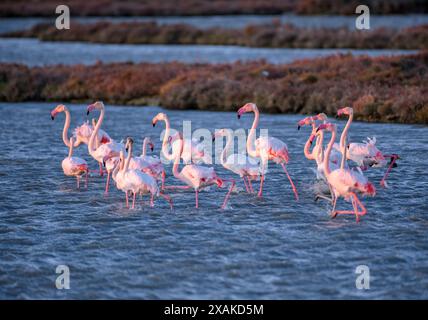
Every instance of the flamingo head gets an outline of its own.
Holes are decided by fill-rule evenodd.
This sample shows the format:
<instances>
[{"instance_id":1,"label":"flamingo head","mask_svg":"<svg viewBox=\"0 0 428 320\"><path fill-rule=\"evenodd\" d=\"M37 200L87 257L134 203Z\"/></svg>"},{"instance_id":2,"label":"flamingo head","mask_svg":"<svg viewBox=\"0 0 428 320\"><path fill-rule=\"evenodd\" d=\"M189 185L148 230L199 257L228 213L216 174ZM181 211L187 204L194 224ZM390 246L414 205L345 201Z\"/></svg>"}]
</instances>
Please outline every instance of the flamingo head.
<instances>
[{"instance_id":1,"label":"flamingo head","mask_svg":"<svg viewBox=\"0 0 428 320\"><path fill-rule=\"evenodd\" d=\"M216 130L215 133L212 134L212 141L215 141L216 138L223 136L226 134L225 129L219 129L221 130Z\"/></svg>"},{"instance_id":2,"label":"flamingo head","mask_svg":"<svg viewBox=\"0 0 428 320\"><path fill-rule=\"evenodd\" d=\"M126 152L128 152L128 149L132 146L134 142L132 138L131 137L127 137L126 139L125 148Z\"/></svg>"},{"instance_id":3,"label":"flamingo head","mask_svg":"<svg viewBox=\"0 0 428 320\"><path fill-rule=\"evenodd\" d=\"M87 114L88 116L90 112L96 109L99 110L100 110L104 109L104 105L103 102L99 101L96 101L96 102L87 106Z\"/></svg>"},{"instance_id":4,"label":"flamingo head","mask_svg":"<svg viewBox=\"0 0 428 320\"><path fill-rule=\"evenodd\" d=\"M257 108L257 106L253 103L246 103L245 105L240 108L237 112L237 116L239 120L241 116L241 115L248 112L254 112Z\"/></svg>"},{"instance_id":5,"label":"flamingo head","mask_svg":"<svg viewBox=\"0 0 428 320\"><path fill-rule=\"evenodd\" d=\"M316 131L317 132L321 130L325 130L332 131L336 129L336 128L335 124L329 123L324 123L320 125L319 125Z\"/></svg>"},{"instance_id":6,"label":"flamingo head","mask_svg":"<svg viewBox=\"0 0 428 320\"><path fill-rule=\"evenodd\" d=\"M353 108L349 107L345 107L338 109L337 114L337 116L346 115L350 116L351 115L353 114Z\"/></svg>"},{"instance_id":7,"label":"flamingo head","mask_svg":"<svg viewBox=\"0 0 428 320\"><path fill-rule=\"evenodd\" d=\"M158 113L152 120L152 126L155 127L156 123L159 121L165 121L167 118L166 114L162 113Z\"/></svg>"},{"instance_id":8,"label":"flamingo head","mask_svg":"<svg viewBox=\"0 0 428 320\"><path fill-rule=\"evenodd\" d=\"M328 119L327 115L324 113L319 113L319 114L313 117L312 116L313 120L323 121L325 123Z\"/></svg>"},{"instance_id":9,"label":"flamingo head","mask_svg":"<svg viewBox=\"0 0 428 320\"><path fill-rule=\"evenodd\" d=\"M51 119L54 120L57 114L65 111L66 110L67 110L66 106L62 104L59 105L52 110L50 114L51 114Z\"/></svg>"},{"instance_id":10,"label":"flamingo head","mask_svg":"<svg viewBox=\"0 0 428 320\"><path fill-rule=\"evenodd\" d=\"M144 140L149 146L152 153L154 149L154 144L150 138L151 137L146 137L145 136Z\"/></svg>"},{"instance_id":11,"label":"flamingo head","mask_svg":"<svg viewBox=\"0 0 428 320\"><path fill-rule=\"evenodd\" d=\"M311 125L314 123L313 117L307 117L303 119L298 122L298 126L297 128L299 131L302 126Z\"/></svg>"}]
</instances>

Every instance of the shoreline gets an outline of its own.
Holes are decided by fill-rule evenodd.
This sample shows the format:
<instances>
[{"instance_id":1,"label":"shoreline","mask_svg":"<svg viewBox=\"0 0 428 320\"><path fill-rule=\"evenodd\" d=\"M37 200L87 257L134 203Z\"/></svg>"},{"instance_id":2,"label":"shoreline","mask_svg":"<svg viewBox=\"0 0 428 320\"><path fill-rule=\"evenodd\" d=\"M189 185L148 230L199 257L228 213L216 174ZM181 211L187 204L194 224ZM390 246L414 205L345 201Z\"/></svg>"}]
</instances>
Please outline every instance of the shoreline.
<instances>
[{"instance_id":1,"label":"shoreline","mask_svg":"<svg viewBox=\"0 0 428 320\"><path fill-rule=\"evenodd\" d=\"M190 64L176 62L158 63L99 63L87 66L83 65L33 67L17 64L0 64L0 102L23 102L27 101L42 102L56 101L69 102L89 102L102 99L106 104L117 104L135 106L157 105L166 109L186 110L235 111L236 107L250 101L255 102L263 113L302 114L312 114L323 112L330 116L334 115L337 109L348 104L355 109L355 119L368 122L428 124L428 93L425 85L428 81L428 51L416 54L394 57L382 57L372 58L365 56L340 55L314 59L302 60L288 64L273 65L263 61L241 62L217 64L198 63Z\"/></svg>"},{"instance_id":2,"label":"shoreline","mask_svg":"<svg viewBox=\"0 0 428 320\"><path fill-rule=\"evenodd\" d=\"M243 28L232 29L219 27L199 28L189 24L160 24L154 21L142 22L125 22L115 23L103 21L87 24L73 23L70 30L57 30L52 24L40 23L26 30L7 32L0 35L5 38L33 38L43 41L57 41L105 44L139 44L182 45L226 45L255 48L289 48L312 49L406 49L413 50L428 49L428 24L418 25L402 29L388 28L379 28L366 31L350 30L344 27L334 28L307 28L297 27L291 24L282 24L279 20L267 24L249 25Z\"/></svg>"}]
</instances>

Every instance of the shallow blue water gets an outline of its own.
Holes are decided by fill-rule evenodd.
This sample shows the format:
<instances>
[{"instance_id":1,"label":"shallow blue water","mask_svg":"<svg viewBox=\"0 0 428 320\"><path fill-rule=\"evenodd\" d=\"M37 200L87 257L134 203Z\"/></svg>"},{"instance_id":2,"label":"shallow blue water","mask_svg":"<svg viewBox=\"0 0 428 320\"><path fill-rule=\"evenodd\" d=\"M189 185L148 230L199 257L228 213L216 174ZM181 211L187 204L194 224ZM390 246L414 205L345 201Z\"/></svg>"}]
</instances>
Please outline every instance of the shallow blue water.
<instances>
[{"instance_id":1,"label":"shallow blue water","mask_svg":"<svg viewBox=\"0 0 428 320\"><path fill-rule=\"evenodd\" d=\"M178 45L135 45L113 44L96 44L76 42L43 42L33 39L0 38L0 62L15 63L21 63L31 66L38 66L58 64L93 64L99 61L106 62L149 62L154 63L170 61L179 61L187 63L203 62L208 63L223 63L264 59L272 63L289 63L296 60L314 58L337 54L351 53L355 55L365 55L372 56L410 54L418 51L412 50L362 50L340 49L319 49L255 48L232 46Z\"/></svg>"},{"instance_id":2,"label":"shallow blue water","mask_svg":"<svg viewBox=\"0 0 428 320\"><path fill-rule=\"evenodd\" d=\"M222 211L217 208L227 190L214 188L200 194L200 210L194 209L194 194L190 192L172 193L176 209L171 213L166 203L158 200L155 208L138 205L138 210L131 211L124 208L124 195L113 188L109 197L102 196L104 179L96 176L90 179L88 190L76 190L74 179L65 177L61 169L61 161L68 153L61 140L63 114L51 122L49 112L55 105L46 103L1 103L0 108L0 237L0 298L44 298L67 299L109 298L290 299L340 299L428 298L428 239L426 235L428 220L426 161L428 128L424 126L354 123L351 128L351 141L359 141L368 136L377 136L380 149L386 153L395 152L402 156L398 167L390 174L389 189L380 189L379 183L383 170L372 170L366 173L378 188L377 197L363 200L369 212L357 225L353 217L339 217L332 221L328 216L329 206L324 202L313 202L313 175L311 168L315 165L304 158L302 148L309 134L308 129L296 131L297 115L261 115L260 128L269 128L269 133L287 142L291 155L289 169L302 199L295 203L289 184L279 168L271 165L265 188L265 199L259 200L242 192L242 182L238 182L239 192L233 194L228 208ZM162 109L155 107L107 107L104 129L118 140L131 134L139 145L147 134L156 142L155 152L159 152L158 138L162 128L150 126L151 118ZM234 113L166 110L174 127L180 129L182 119L191 120L193 128L250 128L252 116L247 114L238 122ZM70 267L71 290L56 290L55 285L55 267L63 263ZM359 265L368 265L371 275L370 290L358 290L355 286L355 268ZM86 119L84 105L70 105L72 116L72 128ZM82 146L75 152L89 161L92 168L97 167ZM215 165L218 175L227 178L233 175ZM175 183L168 166L168 184ZM349 208L349 204L339 201L340 208Z\"/></svg>"},{"instance_id":3,"label":"shallow blue water","mask_svg":"<svg viewBox=\"0 0 428 320\"><path fill-rule=\"evenodd\" d=\"M273 19L278 19L283 23L289 23L301 27L318 27L335 28L340 27L355 28L355 21L357 16L317 15L300 16L292 14L286 14L282 15L235 15L217 16L159 17L71 17L72 21L76 21L80 23L94 23L98 21L106 21L117 23L121 22L140 21L155 21L161 24L171 24L184 23L196 26L200 28L220 27L229 28L242 28L250 24L256 24L271 23ZM401 15L377 15L371 14L370 23L371 28L388 27L399 28L403 28L420 24L428 23L428 15L419 14ZM0 33L26 29L38 23L50 23L54 24L54 18L2 18L0 21Z\"/></svg>"}]
</instances>

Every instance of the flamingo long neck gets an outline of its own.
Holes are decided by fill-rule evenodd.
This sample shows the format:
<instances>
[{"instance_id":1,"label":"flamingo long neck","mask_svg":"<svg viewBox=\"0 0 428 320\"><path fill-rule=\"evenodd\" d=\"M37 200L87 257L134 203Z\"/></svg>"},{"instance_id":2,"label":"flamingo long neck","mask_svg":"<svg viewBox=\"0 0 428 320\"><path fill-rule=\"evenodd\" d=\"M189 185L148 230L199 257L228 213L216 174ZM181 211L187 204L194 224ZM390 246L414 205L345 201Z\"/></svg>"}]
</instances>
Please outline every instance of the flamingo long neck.
<instances>
[{"instance_id":1,"label":"flamingo long neck","mask_svg":"<svg viewBox=\"0 0 428 320\"><path fill-rule=\"evenodd\" d=\"M317 140L316 149L317 147L317 152L315 156L317 161L317 162L322 163L322 162L324 158L323 142L324 136L324 132L325 131L321 130L318 135Z\"/></svg>"},{"instance_id":2,"label":"flamingo long neck","mask_svg":"<svg viewBox=\"0 0 428 320\"><path fill-rule=\"evenodd\" d=\"M225 165L227 161L227 156L229 153L232 146L233 141L233 137L231 132L227 131L225 135L226 137L226 144L221 154L221 158L220 160L222 165L225 166Z\"/></svg>"},{"instance_id":3,"label":"flamingo long neck","mask_svg":"<svg viewBox=\"0 0 428 320\"><path fill-rule=\"evenodd\" d=\"M258 157L255 146L255 141L256 129L258 125L259 121L259 111L257 107L256 106L253 110L255 117L247 139L247 152L250 156L254 157Z\"/></svg>"},{"instance_id":4,"label":"flamingo long neck","mask_svg":"<svg viewBox=\"0 0 428 320\"><path fill-rule=\"evenodd\" d=\"M332 135L329 143L327 147L326 153L325 153L323 161L324 168L324 172L327 178L328 178L331 172L330 167L330 156L336 136L336 130L335 127L332 131Z\"/></svg>"},{"instance_id":5,"label":"flamingo long neck","mask_svg":"<svg viewBox=\"0 0 428 320\"><path fill-rule=\"evenodd\" d=\"M172 170L173 176L180 180L183 180L180 172L179 171L179 167L181 156L181 154L183 150L183 140L179 138L178 140L177 140L179 144L179 148L177 153L172 155L174 158L174 162Z\"/></svg>"},{"instance_id":6,"label":"flamingo long neck","mask_svg":"<svg viewBox=\"0 0 428 320\"><path fill-rule=\"evenodd\" d=\"M162 145L162 152L165 158L170 161L173 160L175 160L174 155L173 153L169 154L168 149L168 140L170 133L170 124L168 116L167 118L166 116L164 120L165 124L165 131L163 140Z\"/></svg>"},{"instance_id":7,"label":"flamingo long neck","mask_svg":"<svg viewBox=\"0 0 428 320\"><path fill-rule=\"evenodd\" d=\"M349 129L351 124L353 120L353 112L349 114L349 117L346 125L342 132L340 140L340 146L342 154L343 155L344 153L344 149L346 145L346 140Z\"/></svg>"},{"instance_id":8,"label":"flamingo long neck","mask_svg":"<svg viewBox=\"0 0 428 320\"><path fill-rule=\"evenodd\" d=\"M70 126L71 118L71 117L70 113L68 109L64 108L65 118L65 120L62 134L62 138L65 145L69 147L70 145L70 141L68 137L68 130Z\"/></svg>"},{"instance_id":9,"label":"flamingo long neck","mask_svg":"<svg viewBox=\"0 0 428 320\"><path fill-rule=\"evenodd\" d=\"M98 135L98 133L103 121L105 112L105 111L103 106L100 111L100 114L96 125L94 129L93 130L88 143L88 149L89 153L90 153L96 150L95 139Z\"/></svg>"},{"instance_id":10,"label":"flamingo long neck","mask_svg":"<svg viewBox=\"0 0 428 320\"><path fill-rule=\"evenodd\" d=\"M310 160L314 160L315 158L313 154L315 152L310 152L311 140L311 138L312 134L311 134L308 139L304 147L304 154L306 158ZM318 142L318 136L317 138L317 144ZM314 149L315 151L315 146Z\"/></svg>"},{"instance_id":11,"label":"flamingo long neck","mask_svg":"<svg viewBox=\"0 0 428 320\"><path fill-rule=\"evenodd\" d=\"M128 149L128 154L125 162L124 171L127 171L129 168L130 163L132 156L132 147L133 149L132 143L130 143L128 148L129 150Z\"/></svg>"},{"instance_id":12,"label":"flamingo long neck","mask_svg":"<svg viewBox=\"0 0 428 320\"><path fill-rule=\"evenodd\" d=\"M73 154L73 144L70 140L69 145L69 150L68 157L71 158Z\"/></svg>"},{"instance_id":13,"label":"flamingo long neck","mask_svg":"<svg viewBox=\"0 0 428 320\"><path fill-rule=\"evenodd\" d=\"M142 152L142 156L145 157L146 155L147 146L148 142L148 138L145 138L143 142Z\"/></svg>"},{"instance_id":14,"label":"flamingo long neck","mask_svg":"<svg viewBox=\"0 0 428 320\"><path fill-rule=\"evenodd\" d=\"M120 152L119 161L114 168L112 173L112 177L116 182L116 178L119 171L123 169L123 166L124 156L123 152Z\"/></svg>"}]
</instances>

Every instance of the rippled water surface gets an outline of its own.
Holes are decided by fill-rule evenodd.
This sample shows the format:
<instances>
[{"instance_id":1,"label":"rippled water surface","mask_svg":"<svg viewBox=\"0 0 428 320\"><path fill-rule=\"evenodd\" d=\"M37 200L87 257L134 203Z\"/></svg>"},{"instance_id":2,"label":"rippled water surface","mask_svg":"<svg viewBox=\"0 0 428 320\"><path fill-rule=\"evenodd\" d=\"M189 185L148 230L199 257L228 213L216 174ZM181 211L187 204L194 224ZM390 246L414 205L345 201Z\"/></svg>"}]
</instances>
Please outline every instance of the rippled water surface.
<instances>
[{"instance_id":1,"label":"rippled water surface","mask_svg":"<svg viewBox=\"0 0 428 320\"><path fill-rule=\"evenodd\" d=\"M304 158L302 148L309 134L308 129L297 131L295 123L301 116L287 115L262 115L260 126L269 129L269 134L287 141L291 155L289 171L296 183L301 199L295 203L290 187L280 169L272 165L265 186L265 198L260 200L244 193L241 180L225 211L217 209L227 190L214 188L200 194L200 209L194 209L194 192L171 193L176 207L172 213L165 202L158 200L154 208L138 203L137 210L124 209L124 194L114 189L108 197L103 196L104 177L91 176L88 189L77 190L74 179L63 176L61 162L68 152L61 140L63 114L51 122L49 112L54 104L38 103L2 104L0 110L0 298L188 298L213 299L240 298L244 299L387 298L428 298L428 219L426 163L428 128L423 126L353 123L351 141L359 141L367 136L377 136L381 151L400 153L399 166L391 173L388 190L379 188L376 198L363 199L369 212L358 225L352 217L341 216L332 221L328 216L329 206L324 202L314 202L312 163ZM150 126L151 118L162 109L155 107L108 107L104 127L116 140L132 134L139 146L144 136L151 136L156 143L155 151L159 152L159 135L162 128ZM239 122L233 113L189 111L166 111L170 116L173 127L180 129L183 119L192 121L192 128L250 128L252 115L245 115ZM71 290L56 290L55 285L55 267L60 264L69 265L71 273ZM359 265L368 265L371 273L370 290L360 291L355 288L355 268ZM72 128L86 119L84 105L71 105ZM88 160L93 169L97 165L87 154L86 148L80 146L75 153ZM378 186L383 170L368 171L369 178ZM232 174L215 165L218 175L229 179ZM169 165L167 184L178 183L171 177ZM347 209L350 205L341 200L339 206ZM338 122L341 129L345 122Z\"/></svg>"},{"instance_id":2,"label":"rippled water surface","mask_svg":"<svg viewBox=\"0 0 428 320\"><path fill-rule=\"evenodd\" d=\"M272 63L288 63L300 59L321 57L340 53L347 54L376 56L385 55L394 55L416 53L412 50L361 50L339 49L323 49L253 48L233 46L177 45L135 45L113 44L97 44L74 42L41 42L35 39L10 39L0 38L0 62L21 63L31 66L36 66L58 64L93 64L98 61L109 62L152 62L179 61L187 63L201 62L212 63L223 63L234 62L239 60L243 61L264 59Z\"/></svg>"},{"instance_id":3,"label":"rippled water surface","mask_svg":"<svg viewBox=\"0 0 428 320\"><path fill-rule=\"evenodd\" d=\"M184 23L196 26L200 28L220 27L229 28L242 28L250 24L254 24L271 23L273 19L278 19L283 23L290 23L300 27L320 27L333 28L340 27L355 28L356 15L352 16L323 15L317 16L310 15L306 16L301 16L290 14L283 15L245 15L207 16L171 17L73 17L71 22L76 21L80 23L94 23L98 21L120 22L141 21L155 21L161 24L171 24ZM371 28L385 27L402 28L425 23L428 23L428 15L417 14L405 15L387 15L381 16L372 14L370 20ZM26 29L38 23L50 23L54 24L54 18L2 18L0 21L0 32L7 32Z\"/></svg>"}]
</instances>

